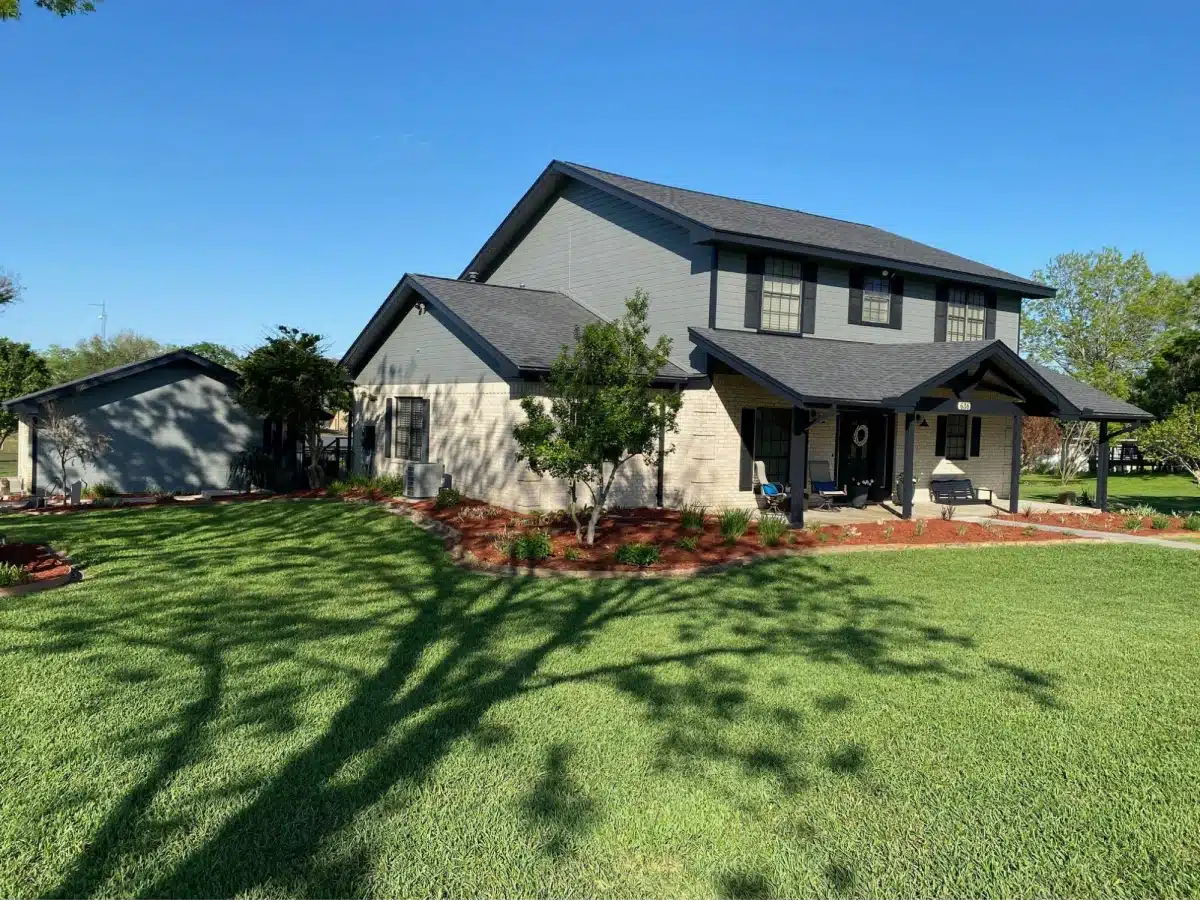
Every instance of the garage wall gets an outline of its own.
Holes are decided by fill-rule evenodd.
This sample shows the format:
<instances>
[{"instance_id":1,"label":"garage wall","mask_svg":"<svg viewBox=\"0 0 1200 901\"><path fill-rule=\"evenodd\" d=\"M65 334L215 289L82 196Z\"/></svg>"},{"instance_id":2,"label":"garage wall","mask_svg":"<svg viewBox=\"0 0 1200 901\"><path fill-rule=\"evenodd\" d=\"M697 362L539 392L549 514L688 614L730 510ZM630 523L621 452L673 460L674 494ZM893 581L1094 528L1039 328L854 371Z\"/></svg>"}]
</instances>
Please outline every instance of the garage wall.
<instances>
[{"instance_id":1,"label":"garage wall","mask_svg":"<svg viewBox=\"0 0 1200 901\"><path fill-rule=\"evenodd\" d=\"M80 478L89 484L106 483L125 493L160 488L166 490L195 490L227 487L230 456L261 441L261 420L247 413L235 401L233 388L190 365L163 366L101 386L58 403L64 413L80 416L91 429L112 438L110 449L94 464L83 466L76 462L68 466L67 483ZM37 483L39 492L59 486L62 472L53 442L40 429L37 438Z\"/></svg>"}]
</instances>

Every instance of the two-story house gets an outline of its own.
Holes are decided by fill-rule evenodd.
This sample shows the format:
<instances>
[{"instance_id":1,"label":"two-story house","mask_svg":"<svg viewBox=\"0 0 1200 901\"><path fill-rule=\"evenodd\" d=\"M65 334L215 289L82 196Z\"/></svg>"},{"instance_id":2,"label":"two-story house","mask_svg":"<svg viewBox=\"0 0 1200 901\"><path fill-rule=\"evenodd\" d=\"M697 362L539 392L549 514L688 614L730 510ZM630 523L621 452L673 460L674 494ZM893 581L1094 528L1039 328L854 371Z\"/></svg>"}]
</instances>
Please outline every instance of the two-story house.
<instances>
[{"instance_id":1,"label":"two-story house","mask_svg":"<svg viewBox=\"0 0 1200 901\"><path fill-rule=\"evenodd\" d=\"M926 500L931 478L959 473L1016 507L1022 417L1044 415L1109 423L1148 419L1143 410L1019 357L1021 299L1054 295L1051 287L873 227L629 178L556 160L536 180L456 280L409 274L401 279L343 358L356 382L354 420L358 467L375 472L398 470L409 461L439 461L464 493L517 509L563 507L566 487L538 477L517 460L511 427L521 420L520 397L540 391L551 362L580 323L618 317L636 287L649 292L652 333L673 339L672 365L661 376L662 389L684 392L679 432L661 470L628 464L612 502L623 505L751 505L754 501L753 460L763 460L769 477L801 492L817 459L843 484L867 485L874 500L893 499L909 517L914 500ZM793 521L802 522L803 505L793 503Z\"/></svg>"}]
</instances>

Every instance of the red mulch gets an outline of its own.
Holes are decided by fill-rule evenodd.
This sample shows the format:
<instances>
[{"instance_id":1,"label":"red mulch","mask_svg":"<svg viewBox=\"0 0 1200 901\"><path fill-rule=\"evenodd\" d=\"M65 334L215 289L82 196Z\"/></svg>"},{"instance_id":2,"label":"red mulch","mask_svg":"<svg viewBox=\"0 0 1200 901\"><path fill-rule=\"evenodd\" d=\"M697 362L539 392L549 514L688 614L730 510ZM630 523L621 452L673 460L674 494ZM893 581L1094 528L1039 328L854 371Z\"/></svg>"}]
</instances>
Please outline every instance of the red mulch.
<instances>
[{"instance_id":1,"label":"red mulch","mask_svg":"<svg viewBox=\"0 0 1200 901\"><path fill-rule=\"evenodd\" d=\"M1004 514L1002 518L1012 521L1027 522L1064 527L1074 529L1135 534L1166 535L1197 534L1185 528L1183 517L1170 517L1170 525L1163 529L1154 529L1150 517L1138 517L1137 528L1130 528L1127 524L1132 518L1129 514L1094 511L1082 511L1070 513L1034 513L1029 516L1022 514Z\"/></svg>"},{"instance_id":2,"label":"red mulch","mask_svg":"<svg viewBox=\"0 0 1200 901\"><path fill-rule=\"evenodd\" d=\"M906 521L889 518L872 523L847 526L825 525L818 530L791 531L776 548L764 548L759 541L756 522L751 524L749 532L731 545L722 540L716 516L709 516L703 533L684 530L679 511L647 509L617 511L602 517L597 525L596 542L592 548L577 545L571 520L565 516L547 521L475 501L439 511L430 500L412 504L415 509L461 532L463 548L484 562L499 564L511 563L496 546L496 536L543 529L550 534L553 556L537 565L541 569L637 571L641 567L617 563L612 557L620 544L637 542L655 544L661 549L658 563L644 569L657 570L714 565L788 549L873 545L894 546L987 543L1025 543L1059 539L1065 536L1000 527L989 529L981 524L938 520ZM687 535L699 539L695 550L680 549L676 542ZM580 557L571 561L563 555L568 548L576 548ZM488 515L480 515L473 510L488 510Z\"/></svg>"},{"instance_id":3,"label":"red mulch","mask_svg":"<svg viewBox=\"0 0 1200 901\"><path fill-rule=\"evenodd\" d=\"M30 581L42 581L67 575L71 569L70 564L66 563L45 546L29 543L11 543L0 546L0 563L21 566L29 576Z\"/></svg>"}]
</instances>

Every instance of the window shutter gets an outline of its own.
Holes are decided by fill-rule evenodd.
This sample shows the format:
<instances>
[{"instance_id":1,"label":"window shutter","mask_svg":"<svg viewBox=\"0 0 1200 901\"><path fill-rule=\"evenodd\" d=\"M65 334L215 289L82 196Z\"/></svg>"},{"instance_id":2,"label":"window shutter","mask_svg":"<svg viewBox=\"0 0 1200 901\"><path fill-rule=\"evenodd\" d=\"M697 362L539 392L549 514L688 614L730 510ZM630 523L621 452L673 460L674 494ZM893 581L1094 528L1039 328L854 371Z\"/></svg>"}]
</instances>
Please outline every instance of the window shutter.
<instances>
[{"instance_id":1,"label":"window shutter","mask_svg":"<svg viewBox=\"0 0 1200 901\"><path fill-rule=\"evenodd\" d=\"M741 413L740 433L741 439L741 454L739 478L739 489L744 491L753 490L753 461L755 433L755 424L757 412L755 408L742 408Z\"/></svg>"},{"instance_id":2,"label":"window shutter","mask_svg":"<svg viewBox=\"0 0 1200 901\"><path fill-rule=\"evenodd\" d=\"M393 454L393 442L394 430L393 426L394 418L394 399L389 396L386 401L384 428L384 433L383 456L386 458L391 458Z\"/></svg>"},{"instance_id":3,"label":"window shutter","mask_svg":"<svg viewBox=\"0 0 1200 901\"><path fill-rule=\"evenodd\" d=\"M814 263L804 263L802 267L803 287L802 318L802 334L811 334L815 333L816 297L818 277L818 265Z\"/></svg>"},{"instance_id":4,"label":"window shutter","mask_svg":"<svg viewBox=\"0 0 1200 901\"><path fill-rule=\"evenodd\" d=\"M972 417L970 439L970 448L969 455L972 457L980 457L982 417Z\"/></svg>"},{"instance_id":5,"label":"window shutter","mask_svg":"<svg viewBox=\"0 0 1200 901\"><path fill-rule=\"evenodd\" d=\"M860 270L851 270L849 274L849 308L848 323L862 325L863 276Z\"/></svg>"},{"instance_id":6,"label":"window shutter","mask_svg":"<svg viewBox=\"0 0 1200 901\"><path fill-rule=\"evenodd\" d=\"M430 418L430 401L426 398L421 400L419 404L421 420L421 443L420 462L426 463L429 462Z\"/></svg>"},{"instance_id":7,"label":"window shutter","mask_svg":"<svg viewBox=\"0 0 1200 901\"><path fill-rule=\"evenodd\" d=\"M935 342L945 342L947 337L948 299L949 289L947 284L938 284L936 290L934 337Z\"/></svg>"},{"instance_id":8,"label":"window shutter","mask_svg":"<svg viewBox=\"0 0 1200 901\"><path fill-rule=\"evenodd\" d=\"M997 302L997 295L995 291L989 289L985 295L986 310L985 317L985 338L989 340L996 338Z\"/></svg>"},{"instance_id":9,"label":"window shutter","mask_svg":"<svg viewBox=\"0 0 1200 901\"><path fill-rule=\"evenodd\" d=\"M935 456L940 457L944 457L946 452L947 420L945 416L936 416L936 425Z\"/></svg>"},{"instance_id":10,"label":"window shutter","mask_svg":"<svg viewBox=\"0 0 1200 901\"><path fill-rule=\"evenodd\" d=\"M904 281L903 276L894 273L891 278L890 289L891 294L889 327L898 330L902 328L902 316Z\"/></svg>"},{"instance_id":11,"label":"window shutter","mask_svg":"<svg viewBox=\"0 0 1200 901\"><path fill-rule=\"evenodd\" d=\"M763 288L764 258L763 254L747 254L744 324L745 328L759 329L761 325L762 292Z\"/></svg>"}]
</instances>

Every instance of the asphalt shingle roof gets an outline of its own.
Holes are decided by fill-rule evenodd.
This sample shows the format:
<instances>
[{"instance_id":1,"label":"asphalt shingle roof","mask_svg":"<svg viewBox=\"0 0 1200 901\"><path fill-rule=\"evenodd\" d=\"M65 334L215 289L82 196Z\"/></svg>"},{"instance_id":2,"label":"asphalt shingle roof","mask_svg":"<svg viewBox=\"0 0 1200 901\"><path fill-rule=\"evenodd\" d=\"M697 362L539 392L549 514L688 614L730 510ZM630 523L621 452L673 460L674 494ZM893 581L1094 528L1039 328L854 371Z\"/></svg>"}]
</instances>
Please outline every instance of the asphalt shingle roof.
<instances>
[{"instance_id":1,"label":"asphalt shingle roof","mask_svg":"<svg viewBox=\"0 0 1200 901\"><path fill-rule=\"evenodd\" d=\"M559 169L569 175L574 171L628 193L714 230L752 237L805 245L811 247L857 254L943 270L953 273L1012 282L1045 291L1046 285L872 226L770 205L645 181L573 163L558 163Z\"/></svg>"},{"instance_id":2,"label":"asphalt shingle roof","mask_svg":"<svg viewBox=\"0 0 1200 901\"><path fill-rule=\"evenodd\" d=\"M698 342L718 356L745 367L747 375L763 375L803 401L884 404L920 387L991 350L1004 357L1006 365L1035 387L1041 378L1086 417L1132 420L1150 418L1146 412L1063 375L1020 359L1000 341L878 344L694 327L689 331Z\"/></svg>"}]
</instances>

